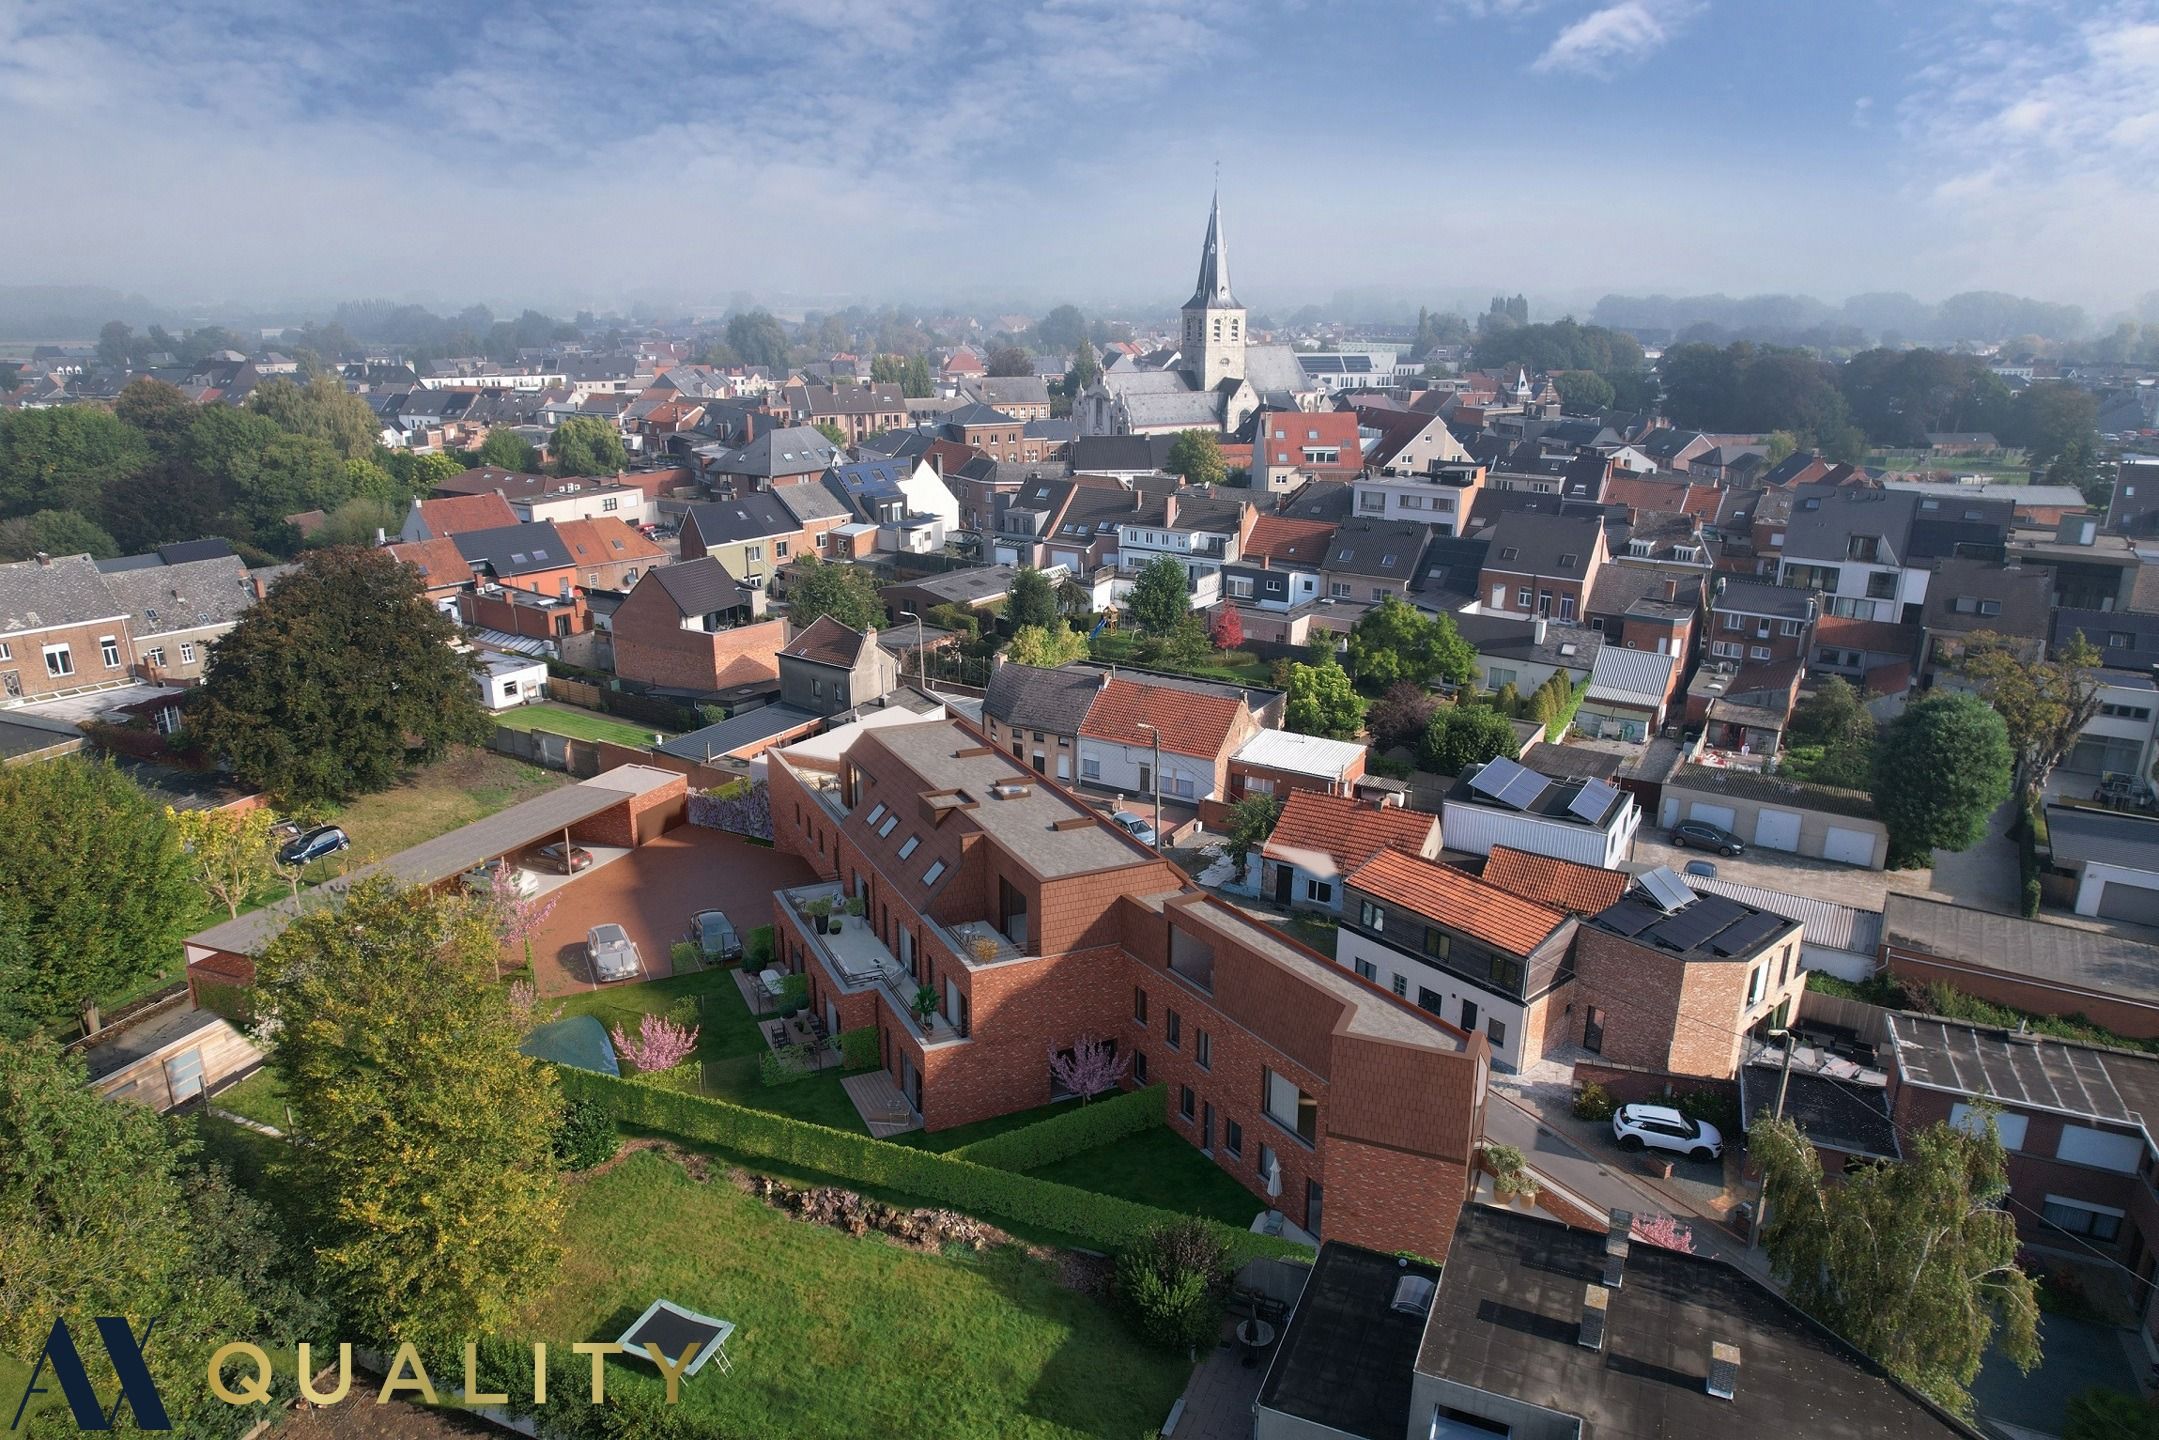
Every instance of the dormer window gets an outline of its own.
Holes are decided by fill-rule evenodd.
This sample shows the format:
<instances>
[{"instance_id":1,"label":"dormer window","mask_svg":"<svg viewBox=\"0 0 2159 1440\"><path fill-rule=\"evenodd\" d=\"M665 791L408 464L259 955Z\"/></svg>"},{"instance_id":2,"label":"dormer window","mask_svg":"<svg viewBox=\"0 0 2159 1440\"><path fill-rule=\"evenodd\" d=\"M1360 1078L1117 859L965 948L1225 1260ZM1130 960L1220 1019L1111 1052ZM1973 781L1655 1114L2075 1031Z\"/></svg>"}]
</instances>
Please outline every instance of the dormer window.
<instances>
[{"instance_id":1,"label":"dormer window","mask_svg":"<svg viewBox=\"0 0 2159 1440\"><path fill-rule=\"evenodd\" d=\"M1520 552L1518 547L1505 547L1500 554L1503 561L1514 561L1519 559Z\"/></svg>"},{"instance_id":2,"label":"dormer window","mask_svg":"<svg viewBox=\"0 0 2159 1440\"><path fill-rule=\"evenodd\" d=\"M1565 569L1575 568L1579 562L1578 554L1569 553L1561 555L1559 563L1560 568Z\"/></svg>"}]
</instances>

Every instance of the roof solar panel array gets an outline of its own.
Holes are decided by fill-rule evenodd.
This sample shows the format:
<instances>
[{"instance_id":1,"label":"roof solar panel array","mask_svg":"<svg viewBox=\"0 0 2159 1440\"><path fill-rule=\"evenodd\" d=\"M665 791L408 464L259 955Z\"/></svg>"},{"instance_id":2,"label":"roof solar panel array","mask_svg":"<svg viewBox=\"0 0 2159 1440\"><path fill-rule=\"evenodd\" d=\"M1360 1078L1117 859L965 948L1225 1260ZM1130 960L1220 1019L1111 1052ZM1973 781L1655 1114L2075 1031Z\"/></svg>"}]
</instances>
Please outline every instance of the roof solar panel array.
<instances>
[{"instance_id":1,"label":"roof solar panel array","mask_svg":"<svg viewBox=\"0 0 2159 1440\"><path fill-rule=\"evenodd\" d=\"M1668 915L1674 914L1695 902L1698 896L1668 867L1659 866L1637 877L1637 883L1655 904Z\"/></svg>"}]
</instances>

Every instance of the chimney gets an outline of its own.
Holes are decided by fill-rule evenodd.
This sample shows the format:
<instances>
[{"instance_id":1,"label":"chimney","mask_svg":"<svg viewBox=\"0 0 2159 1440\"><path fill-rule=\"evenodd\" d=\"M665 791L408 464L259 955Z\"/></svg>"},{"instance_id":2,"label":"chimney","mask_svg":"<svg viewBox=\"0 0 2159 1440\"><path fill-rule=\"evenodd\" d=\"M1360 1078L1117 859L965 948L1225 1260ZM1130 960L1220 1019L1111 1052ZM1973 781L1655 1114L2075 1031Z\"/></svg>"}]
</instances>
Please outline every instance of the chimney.
<instances>
[{"instance_id":1,"label":"chimney","mask_svg":"<svg viewBox=\"0 0 2159 1440\"><path fill-rule=\"evenodd\" d=\"M34 553L34 558L37 564L42 567L50 567L52 558L49 553L40 550Z\"/></svg>"},{"instance_id":2,"label":"chimney","mask_svg":"<svg viewBox=\"0 0 2159 1440\"><path fill-rule=\"evenodd\" d=\"M1542 616L1533 618L1533 643L1542 646L1546 641L1548 625L1546 618Z\"/></svg>"},{"instance_id":3,"label":"chimney","mask_svg":"<svg viewBox=\"0 0 2159 1440\"><path fill-rule=\"evenodd\" d=\"M1676 600L1677 579L1668 577L1663 580L1664 597L1667 601Z\"/></svg>"},{"instance_id":4,"label":"chimney","mask_svg":"<svg viewBox=\"0 0 2159 1440\"><path fill-rule=\"evenodd\" d=\"M1734 1399L1741 1360L1741 1353L1738 1347L1721 1341L1712 1342L1706 1390L1710 1396L1726 1400Z\"/></svg>"},{"instance_id":5,"label":"chimney","mask_svg":"<svg viewBox=\"0 0 2159 1440\"><path fill-rule=\"evenodd\" d=\"M1177 496L1173 495L1165 497L1165 509L1163 525L1167 528L1173 528L1178 508Z\"/></svg>"},{"instance_id":6,"label":"chimney","mask_svg":"<svg viewBox=\"0 0 2159 1440\"><path fill-rule=\"evenodd\" d=\"M387 544L386 530L382 527L377 527L375 533L375 546L380 547Z\"/></svg>"},{"instance_id":7,"label":"chimney","mask_svg":"<svg viewBox=\"0 0 2159 1440\"><path fill-rule=\"evenodd\" d=\"M1114 668L1102 673L1099 679L1098 690L1106 689L1114 677Z\"/></svg>"},{"instance_id":8,"label":"chimney","mask_svg":"<svg viewBox=\"0 0 2159 1440\"><path fill-rule=\"evenodd\" d=\"M1608 1211L1603 1284L1613 1290L1622 1288L1625 1264L1630 1252L1632 1213L1625 1210L1614 1208Z\"/></svg>"},{"instance_id":9,"label":"chimney","mask_svg":"<svg viewBox=\"0 0 2159 1440\"><path fill-rule=\"evenodd\" d=\"M1594 1350L1602 1350L1607 1320L1609 1293L1602 1285L1588 1284L1584 1291L1578 1342L1582 1347Z\"/></svg>"}]
</instances>

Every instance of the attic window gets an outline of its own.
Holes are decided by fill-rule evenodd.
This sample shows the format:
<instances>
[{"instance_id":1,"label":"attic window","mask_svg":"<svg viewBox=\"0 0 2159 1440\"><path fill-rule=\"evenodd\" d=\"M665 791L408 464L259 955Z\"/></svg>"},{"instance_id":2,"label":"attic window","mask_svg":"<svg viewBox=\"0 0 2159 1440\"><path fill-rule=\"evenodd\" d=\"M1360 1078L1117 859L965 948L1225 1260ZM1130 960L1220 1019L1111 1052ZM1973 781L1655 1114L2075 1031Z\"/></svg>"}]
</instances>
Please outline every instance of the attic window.
<instances>
[{"instance_id":1,"label":"attic window","mask_svg":"<svg viewBox=\"0 0 2159 1440\"><path fill-rule=\"evenodd\" d=\"M150 608L145 611L146 619L152 624L158 623L158 611L154 608ZM422 567L422 573L424 573L424 567Z\"/></svg>"},{"instance_id":2,"label":"attic window","mask_svg":"<svg viewBox=\"0 0 2159 1440\"><path fill-rule=\"evenodd\" d=\"M518 564L528 563L529 558L525 553L519 552L513 552L511 556L512 562Z\"/></svg>"},{"instance_id":3,"label":"attic window","mask_svg":"<svg viewBox=\"0 0 2159 1440\"><path fill-rule=\"evenodd\" d=\"M935 885L945 872L947 867L944 861L939 860L932 863L923 878L923 884L928 885Z\"/></svg>"},{"instance_id":4,"label":"attic window","mask_svg":"<svg viewBox=\"0 0 2159 1440\"><path fill-rule=\"evenodd\" d=\"M887 813L887 807L883 802L879 802L866 818L866 824L874 825Z\"/></svg>"},{"instance_id":5,"label":"attic window","mask_svg":"<svg viewBox=\"0 0 2159 1440\"><path fill-rule=\"evenodd\" d=\"M1563 657L1572 657L1578 652L1578 646L1574 643L1568 642L1560 645L1558 653Z\"/></svg>"},{"instance_id":6,"label":"attic window","mask_svg":"<svg viewBox=\"0 0 2159 1440\"><path fill-rule=\"evenodd\" d=\"M1560 568L1573 568L1578 564L1579 558L1577 554L1571 553L1561 555L1559 563Z\"/></svg>"},{"instance_id":7,"label":"attic window","mask_svg":"<svg viewBox=\"0 0 2159 1440\"><path fill-rule=\"evenodd\" d=\"M1393 554L1387 554L1382 556L1380 563L1381 568L1394 568L1397 557Z\"/></svg>"},{"instance_id":8,"label":"attic window","mask_svg":"<svg viewBox=\"0 0 2159 1440\"><path fill-rule=\"evenodd\" d=\"M1353 548L1344 548L1340 553L1340 558L1345 561L1353 559L1354 553Z\"/></svg>"},{"instance_id":9,"label":"attic window","mask_svg":"<svg viewBox=\"0 0 2159 1440\"><path fill-rule=\"evenodd\" d=\"M1501 553L1501 560L1507 561L1519 560L1520 552L1518 547L1505 547Z\"/></svg>"},{"instance_id":10,"label":"attic window","mask_svg":"<svg viewBox=\"0 0 2159 1440\"><path fill-rule=\"evenodd\" d=\"M1924 510L1933 511L1940 509L1940 503L1938 499L1929 498L1922 501L1920 506Z\"/></svg>"}]
</instances>

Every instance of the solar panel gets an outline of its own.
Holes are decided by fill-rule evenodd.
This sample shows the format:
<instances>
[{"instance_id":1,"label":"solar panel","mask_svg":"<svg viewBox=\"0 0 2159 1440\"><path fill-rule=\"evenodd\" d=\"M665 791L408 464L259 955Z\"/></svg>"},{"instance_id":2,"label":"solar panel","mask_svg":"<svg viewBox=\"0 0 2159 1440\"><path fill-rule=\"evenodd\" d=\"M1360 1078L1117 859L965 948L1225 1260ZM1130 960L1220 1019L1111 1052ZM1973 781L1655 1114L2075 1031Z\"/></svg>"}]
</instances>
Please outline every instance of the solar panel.
<instances>
[{"instance_id":1,"label":"solar panel","mask_svg":"<svg viewBox=\"0 0 2159 1440\"><path fill-rule=\"evenodd\" d=\"M1483 766L1470 781L1471 788L1476 792L1496 799L1507 784L1523 772L1524 768L1514 761L1501 757L1495 757Z\"/></svg>"},{"instance_id":2,"label":"solar panel","mask_svg":"<svg viewBox=\"0 0 2159 1440\"><path fill-rule=\"evenodd\" d=\"M1571 814L1593 825L1600 824L1620 792L1613 786L1603 780L1593 778L1586 780L1579 792L1569 804L1568 809Z\"/></svg>"},{"instance_id":3,"label":"solar panel","mask_svg":"<svg viewBox=\"0 0 2159 1440\"><path fill-rule=\"evenodd\" d=\"M1669 867L1660 866L1636 876L1636 882L1665 913L1672 914L1694 902L1698 898Z\"/></svg>"},{"instance_id":4,"label":"solar panel","mask_svg":"<svg viewBox=\"0 0 2159 1440\"><path fill-rule=\"evenodd\" d=\"M1716 937L1712 948L1721 954L1735 955L1748 953L1756 949L1784 927L1785 922L1778 917L1763 913L1757 913L1742 918Z\"/></svg>"},{"instance_id":5,"label":"solar panel","mask_svg":"<svg viewBox=\"0 0 2159 1440\"><path fill-rule=\"evenodd\" d=\"M1535 805L1551 783L1544 777L1536 772L1525 770L1506 785L1499 797L1502 802L1522 811L1527 811Z\"/></svg>"}]
</instances>

